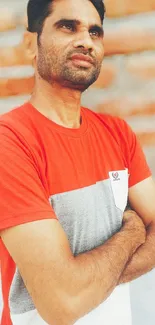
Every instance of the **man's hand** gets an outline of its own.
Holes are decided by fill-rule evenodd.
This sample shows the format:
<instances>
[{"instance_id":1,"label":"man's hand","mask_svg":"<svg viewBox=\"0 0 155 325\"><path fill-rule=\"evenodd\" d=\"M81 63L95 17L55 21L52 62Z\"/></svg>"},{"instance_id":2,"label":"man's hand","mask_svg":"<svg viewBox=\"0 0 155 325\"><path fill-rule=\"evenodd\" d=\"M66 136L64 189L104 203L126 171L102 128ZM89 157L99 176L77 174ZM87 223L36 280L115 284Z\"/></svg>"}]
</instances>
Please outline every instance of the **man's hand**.
<instances>
[{"instance_id":1,"label":"man's hand","mask_svg":"<svg viewBox=\"0 0 155 325\"><path fill-rule=\"evenodd\" d=\"M139 244L139 246L145 243L146 239L146 231L145 226L142 220L137 214L137 213L131 210L127 210L124 214L123 216L123 220L122 229L132 231L132 233L135 232L135 235Z\"/></svg>"},{"instance_id":2,"label":"man's hand","mask_svg":"<svg viewBox=\"0 0 155 325\"><path fill-rule=\"evenodd\" d=\"M128 262L119 280L118 284L126 283L131 281L152 270L155 266L155 258L152 256L155 256L154 241L155 243L154 237L155 239L155 229L154 225L151 224L151 225L145 228L145 226L142 220L137 214L136 212L129 210L124 213L123 223L123 227L121 228L127 229L132 232L136 230L135 235L141 246L137 248L135 252L131 258Z\"/></svg>"}]
</instances>

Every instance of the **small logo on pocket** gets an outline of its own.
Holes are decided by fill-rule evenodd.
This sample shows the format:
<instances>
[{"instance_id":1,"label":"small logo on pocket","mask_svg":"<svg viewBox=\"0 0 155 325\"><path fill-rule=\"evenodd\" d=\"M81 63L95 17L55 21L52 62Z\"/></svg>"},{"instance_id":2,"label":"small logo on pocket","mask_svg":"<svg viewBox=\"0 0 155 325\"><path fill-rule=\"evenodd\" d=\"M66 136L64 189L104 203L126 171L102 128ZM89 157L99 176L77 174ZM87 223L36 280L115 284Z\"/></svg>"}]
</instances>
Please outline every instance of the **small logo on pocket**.
<instances>
[{"instance_id":1,"label":"small logo on pocket","mask_svg":"<svg viewBox=\"0 0 155 325\"><path fill-rule=\"evenodd\" d=\"M119 173L118 172L114 172L112 173L113 181L119 181L120 180L119 175Z\"/></svg>"}]
</instances>

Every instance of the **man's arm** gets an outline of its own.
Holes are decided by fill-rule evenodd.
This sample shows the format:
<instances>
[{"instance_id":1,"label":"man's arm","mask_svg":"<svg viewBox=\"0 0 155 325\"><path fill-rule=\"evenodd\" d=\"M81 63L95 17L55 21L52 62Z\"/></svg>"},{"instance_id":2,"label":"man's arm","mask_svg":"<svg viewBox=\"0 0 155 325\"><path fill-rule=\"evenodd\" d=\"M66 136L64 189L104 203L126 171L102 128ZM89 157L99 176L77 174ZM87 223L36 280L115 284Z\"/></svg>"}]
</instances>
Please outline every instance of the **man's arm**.
<instances>
[{"instance_id":1,"label":"man's arm","mask_svg":"<svg viewBox=\"0 0 155 325\"><path fill-rule=\"evenodd\" d=\"M141 218L145 224L147 236L146 237L146 242L137 250L128 263L118 282L119 284L131 281L148 272L152 270L155 266L155 184L152 178L150 177L145 180L130 188L129 193L129 198L130 204L132 208Z\"/></svg>"},{"instance_id":2,"label":"man's arm","mask_svg":"<svg viewBox=\"0 0 155 325\"><path fill-rule=\"evenodd\" d=\"M126 220L121 230L101 246L89 252L74 257L71 252L68 240L61 226L57 220L47 220L37 221L14 227L2 232L1 236L5 245L20 271L21 275L38 311L41 316L48 324L57 325L68 325L73 323L96 307L108 297L115 287L126 264L136 250L145 240L145 228L140 218L135 215L133 223L133 217L128 211L126 214Z\"/></svg>"}]
</instances>

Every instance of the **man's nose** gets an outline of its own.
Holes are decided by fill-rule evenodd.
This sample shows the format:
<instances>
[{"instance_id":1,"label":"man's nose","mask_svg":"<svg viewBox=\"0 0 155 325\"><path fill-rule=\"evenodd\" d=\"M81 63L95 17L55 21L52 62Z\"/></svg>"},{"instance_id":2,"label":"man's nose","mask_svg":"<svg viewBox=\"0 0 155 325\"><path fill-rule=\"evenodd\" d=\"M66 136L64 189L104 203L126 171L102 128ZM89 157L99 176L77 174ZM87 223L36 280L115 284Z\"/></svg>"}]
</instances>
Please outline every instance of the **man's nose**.
<instances>
[{"instance_id":1,"label":"man's nose","mask_svg":"<svg viewBox=\"0 0 155 325\"><path fill-rule=\"evenodd\" d=\"M90 35L88 31L84 31L84 32L79 33L76 38L74 42L74 47L77 48L81 48L85 49L90 52L92 52L94 48L93 43L93 42Z\"/></svg>"}]
</instances>

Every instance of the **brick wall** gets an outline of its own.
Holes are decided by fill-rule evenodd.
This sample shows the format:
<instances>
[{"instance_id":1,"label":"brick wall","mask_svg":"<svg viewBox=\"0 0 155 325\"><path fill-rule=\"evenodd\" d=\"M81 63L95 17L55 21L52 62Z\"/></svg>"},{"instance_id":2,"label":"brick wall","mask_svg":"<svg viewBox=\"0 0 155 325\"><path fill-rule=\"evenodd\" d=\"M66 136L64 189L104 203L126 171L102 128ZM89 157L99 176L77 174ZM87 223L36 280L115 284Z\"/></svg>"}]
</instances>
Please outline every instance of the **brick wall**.
<instances>
[{"instance_id":1,"label":"brick wall","mask_svg":"<svg viewBox=\"0 0 155 325\"><path fill-rule=\"evenodd\" d=\"M140 140L152 171L155 177L155 86L155 0L105 0L107 12L107 17L105 23L105 57L101 74L98 80L90 90L84 95L84 104L88 105L94 110L101 112L106 112L123 117L130 124L137 134Z\"/></svg>"}]
</instances>

